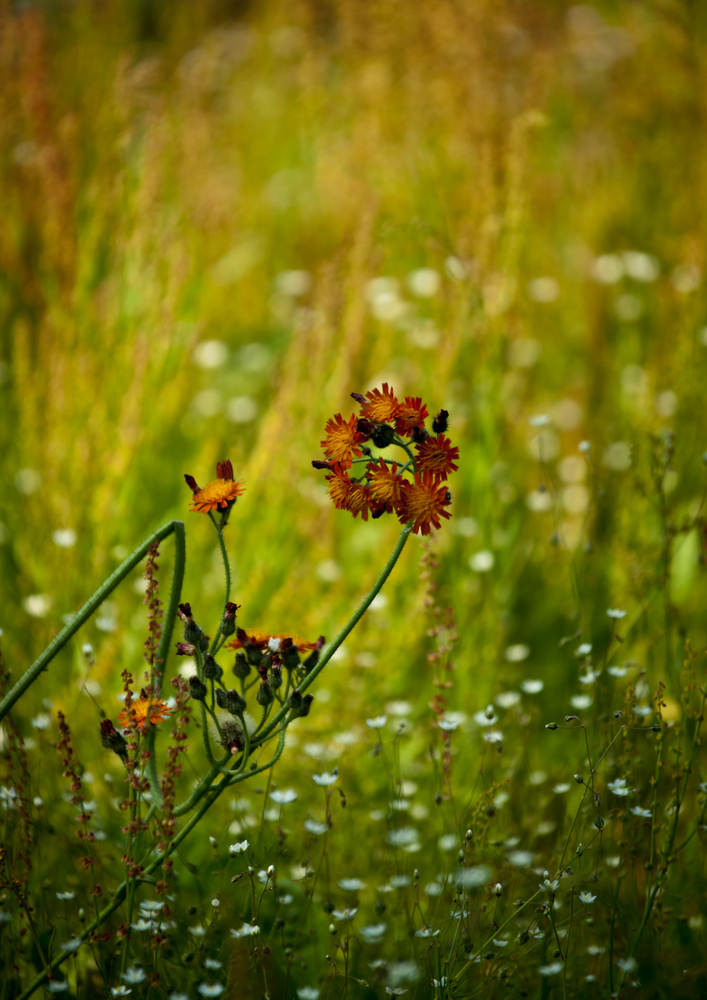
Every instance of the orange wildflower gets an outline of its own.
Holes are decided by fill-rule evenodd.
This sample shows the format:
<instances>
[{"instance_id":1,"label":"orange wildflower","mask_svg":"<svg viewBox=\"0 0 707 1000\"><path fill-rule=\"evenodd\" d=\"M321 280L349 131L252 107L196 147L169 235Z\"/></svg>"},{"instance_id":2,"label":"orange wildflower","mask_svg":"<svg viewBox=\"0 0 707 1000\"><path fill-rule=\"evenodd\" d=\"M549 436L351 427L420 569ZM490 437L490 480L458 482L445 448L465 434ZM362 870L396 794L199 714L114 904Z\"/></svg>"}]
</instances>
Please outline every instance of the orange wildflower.
<instances>
[{"instance_id":1,"label":"orange wildflower","mask_svg":"<svg viewBox=\"0 0 707 1000\"><path fill-rule=\"evenodd\" d=\"M364 435L359 432L356 427L357 419L353 413L347 422L339 413L329 420L325 428L326 437L320 443L327 458L340 464L343 469L349 468L352 464L353 455L360 457L362 453L358 446L366 440Z\"/></svg>"},{"instance_id":2,"label":"orange wildflower","mask_svg":"<svg viewBox=\"0 0 707 1000\"><path fill-rule=\"evenodd\" d=\"M394 462L389 466L382 457L378 464L371 463L367 466L369 478L369 492L372 504L383 511L391 513L400 500L405 480L397 471L398 465Z\"/></svg>"},{"instance_id":3,"label":"orange wildflower","mask_svg":"<svg viewBox=\"0 0 707 1000\"><path fill-rule=\"evenodd\" d=\"M350 511L355 519L360 512L363 521L367 521L371 508L369 491L361 484L354 481L351 485L347 502L346 509Z\"/></svg>"},{"instance_id":4,"label":"orange wildflower","mask_svg":"<svg viewBox=\"0 0 707 1000\"><path fill-rule=\"evenodd\" d=\"M423 426L425 418L429 415L426 404L423 404L420 397L406 397L404 403L400 404L395 419L395 428L396 432L402 435L409 436L415 428Z\"/></svg>"},{"instance_id":5,"label":"orange wildflower","mask_svg":"<svg viewBox=\"0 0 707 1000\"><path fill-rule=\"evenodd\" d=\"M377 423L391 422L395 419L400 405L392 389L384 382L381 390L375 388L365 394L365 400L361 406L361 416Z\"/></svg>"},{"instance_id":6,"label":"orange wildflower","mask_svg":"<svg viewBox=\"0 0 707 1000\"><path fill-rule=\"evenodd\" d=\"M125 727L130 722L135 725L138 730L142 731L147 727L148 721L155 725L172 714L172 709L163 701L149 697L142 691L140 697L134 700L119 713L118 722Z\"/></svg>"},{"instance_id":7,"label":"orange wildflower","mask_svg":"<svg viewBox=\"0 0 707 1000\"><path fill-rule=\"evenodd\" d=\"M219 508L227 508L236 501L237 497L243 494L245 488L242 482L233 480L233 467L230 460L217 463L217 479L207 484L203 488L199 487L193 477L185 474L185 480L192 490L193 496L190 511L208 513Z\"/></svg>"},{"instance_id":8,"label":"orange wildflower","mask_svg":"<svg viewBox=\"0 0 707 1000\"><path fill-rule=\"evenodd\" d=\"M441 526L440 517L450 518L450 513L444 509L451 501L451 496L443 480L429 471L425 471L420 474L415 474L413 483L406 482L402 492L402 496L397 508L398 517L402 523L413 522L413 533L429 534L431 525L438 530Z\"/></svg>"},{"instance_id":9,"label":"orange wildflower","mask_svg":"<svg viewBox=\"0 0 707 1000\"><path fill-rule=\"evenodd\" d=\"M253 628L244 629L249 645L261 649L276 643L281 645L286 639L290 639L299 652L306 651L312 651L318 648L317 642L311 642L293 633L273 633L263 629ZM237 649L244 648L244 644L237 636L228 644L230 648Z\"/></svg>"},{"instance_id":10,"label":"orange wildflower","mask_svg":"<svg viewBox=\"0 0 707 1000\"><path fill-rule=\"evenodd\" d=\"M416 445L417 454L416 463L418 470L433 472L442 479L446 479L450 472L457 471L458 467L455 463L459 457L459 448L451 446L451 441L442 434L435 437L428 437L420 444Z\"/></svg>"},{"instance_id":11,"label":"orange wildflower","mask_svg":"<svg viewBox=\"0 0 707 1000\"><path fill-rule=\"evenodd\" d=\"M327 491L337 509L348 509L348 500L351 488L351 482L347 473L338 462L332 466L332 473L325 478L328 483Z\"/></svg>"}]
</instances>

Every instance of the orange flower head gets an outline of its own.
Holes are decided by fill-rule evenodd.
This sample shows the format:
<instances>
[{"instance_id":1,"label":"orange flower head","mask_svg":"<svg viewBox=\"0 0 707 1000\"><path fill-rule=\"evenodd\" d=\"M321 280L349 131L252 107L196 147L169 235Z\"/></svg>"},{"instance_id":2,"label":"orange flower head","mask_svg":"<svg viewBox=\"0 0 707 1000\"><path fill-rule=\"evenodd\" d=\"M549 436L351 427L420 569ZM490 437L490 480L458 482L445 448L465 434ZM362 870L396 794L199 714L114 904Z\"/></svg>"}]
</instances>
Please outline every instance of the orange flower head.
<instances>
[{"instance_id":1,"label":"orange flower head","mask_svg":"<svg viewBox=\"0 0 707 1000\"><path fill-rule=\"evenodd\" d=\"M190 511L208 513L219 508L227 509L236 501L237 497L243 494L245 488L242 482L233 480L233 467L230 459L217 463L217 479L207 484L203 488L199 487L193 477L185 474L185 480L192 490L193 494Z\"/></svg>"},{"instance_id":2,"label":"orange flower head","mask_svg":"<svg viewBox=\"0 0 707 1000\"><path fill-rule=\"evenodd\" d=\"M332 466L332 473L325 478L328 484L327 491L337 509L348 509L348 501L351 488L351 482L345 469L337 463Z\"/></svg>"},{"instance_id":3,"label":"orange flower head","mask_svg":"<svg viewBox=\"0 0 707 1000\"><path fill-rule=\"evenodd\" d=\"M320 442L326 456L331 460L340 464L343 469L351 467L353 456L360 457L362 453L359 446L367 439L356 428L357 418L353 413L347 422L339 413L329 420L325 428L326 437Z\"/></svg>"},{"instance_id":4,"label":"orange flower head","mask_svg":"<svg viewBox=\"0 0 707 1000\"><path fill-rule=\"evenodd\" d=\"M413 533L429 534L431 526L437 529L441 526L440 517L450 518L450 514L445 508L451 501L451 496L443 480L429 471L416 474L413 483L406 482L401 499L396 511L402 523L413 522Z\"/></svg>"},{"instance_id":5,"label":"orange flower head","mask_svg":"<svg viewBox=\"0 0 707 1000\"><path fill-rule=\"evenodd\" d=\"M425 419L428 415L426 404L423 404L420 397L406 397L404 403L400 404L395 419L395 428L396 432L402 435L409 436L418 427L422 427Z\"/></svg>"},{"instance_id":6,"label":"orange flower head","mask_svg":"<svg viewBox=\"0 0 707 1000\"><path fill-rule=\"evenodd\" d=\"M384 382L381 389L373 389L365 394L365 399L361 407L361 416L377 423L393 422L398 412L400 405L392 389Z\"/></svg>"},{"instance_id":7,"label":"orange flower head","mask_svg":"<svg viewBox=\"0 0 707 1000\"><path fill-rule=\"evenodd\" d=\"M140 697L132 701L129 707L125 707L118 715L118 722L124 727L131 723L140 731L144 730L149 723L156 724L165 719L172 714L172 709L163 701L148 696L142 690Z\"/></svg>"},{"instance_id":8,"label":"orange flower head","mask_svg":"<svg viewBox=\"0 0 707 1000\"><path fill-rule=\"evenodd\" d=\"M350 511L355 519L361 513L362 520L367 521L369 513L371 509L370 496L368 491L362 484L352 481L346 508Z\"/></svg>"},{"instance_id":9,"label":"orange flower head","mask_svg":"<svg viewBox=\"0 0 707 1000\"><path fill-rule=\"evenodd\" d=\"M459 448L451 446L451 441L442 434L435 437L427 437L424 442L416 445L417 454L416 465L419 471L430 471L445 480L450 473L458 469L457 463L459 456Z\"/></svg>"},{"instance_id":10,"label":"orange flower head","mask_svg":"<svg viewBox=\"0 0 707 1000\"><path fill-rule=\"evenodd\" d=\"M369 478L369 492L372 504L379 510L391 513L400 501L405 481L397 471L397 463L387 464L384 459L380 458L379 463L371 463L367 466Z\"/></svg>"},{"instance_id":11,"label":"orange flower head","mask_svg":"<svg viewBox=\"0 0 707 1000\"><path fill-rule=\"evenodd\" d=\"M285 640L289 639L296 648L298 652L313 651L318 648L318 643L307 640L293 633L274 633L260 628L250 628L243 630L247 637L247 644L251 646L262 650L269 646L275 652ZM237 636L228 644L230 648L237 649L244 648L244 644Z\"/></svg>"}]
</instances>

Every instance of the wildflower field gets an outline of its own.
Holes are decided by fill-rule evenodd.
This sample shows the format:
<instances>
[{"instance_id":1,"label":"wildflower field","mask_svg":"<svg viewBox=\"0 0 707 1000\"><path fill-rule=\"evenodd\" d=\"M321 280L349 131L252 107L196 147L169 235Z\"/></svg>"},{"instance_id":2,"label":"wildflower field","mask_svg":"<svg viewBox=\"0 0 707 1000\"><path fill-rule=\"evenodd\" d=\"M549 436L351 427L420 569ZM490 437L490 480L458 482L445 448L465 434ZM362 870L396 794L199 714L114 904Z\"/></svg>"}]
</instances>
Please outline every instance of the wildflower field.
<instances>
[{"instance_id":1,"label":"wildflower field","mask_svg":"<svg viewBox=\"0 0 707 1000\"><path fill-rule=\"evenodd\" d=\"M0 1000L47 996L323 1000L386 998L694 998L707 997L706 753L703 746L707 637L707 186L706 181L707 7L687 0L600 0L590 3L496 0L89 0L0 4L0 650Z\"/></svg>"}]
</instances>

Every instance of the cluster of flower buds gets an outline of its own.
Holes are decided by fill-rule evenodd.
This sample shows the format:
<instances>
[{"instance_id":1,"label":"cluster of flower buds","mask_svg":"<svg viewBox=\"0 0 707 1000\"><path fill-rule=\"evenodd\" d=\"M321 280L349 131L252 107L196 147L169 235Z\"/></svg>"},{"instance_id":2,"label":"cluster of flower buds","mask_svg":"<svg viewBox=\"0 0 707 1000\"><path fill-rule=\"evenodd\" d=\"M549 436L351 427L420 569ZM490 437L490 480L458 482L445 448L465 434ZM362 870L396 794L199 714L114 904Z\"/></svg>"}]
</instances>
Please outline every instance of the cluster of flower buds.
<instances>
[{"instance_id":1,"label":"cluster of flower buds","mask_svg":"<svg viewBox=\"0 0 707 1000\"><path fill-rule=\"evenodd\" d=\"M236 637L228 645L237 652L233 671L239 679L244 680L254 667L260 676L260 685L256 694L256 700L262 707L271 703L282 685L282 669L288 670L292 686L296 687L298 680L304 677L316 664L325 641L323 635L313 642L294 635L274 635L263 630L236 628ZM308 714L311 696L301 696L298 706L289 705L303 715Z\"/></svg>"},{"instance_id":2,"label":"cluster of flower buds","mask_svg":"<svg viewBox=\"0 0 707 1000\"><path fill-rule=\"evenodd\" d=\"M312 461L314 468L327 470L327 490L336 508L349 511L355 519L360 513L363 520L393 512L403 524L411 523L414 533L429 534L432 527L439 529L442 519L451 517L447 508L451 502L451 495L447 487L447 477L458 468L459 451L446 435L449 413L441 409L432 421L432 434L425 429L428 409L419 397L406 397L401 403L386 382L381 389L376 388L363 395L355 393L350 394L360 405L359 415L353 414L345 421L340 413L329 420L321 443L326 459ZM392 445L401 448L405 455L398 461L373 454L371 446L382 451ZM361 475L353 475L354 466L361 466Z\"/></svg>"}]
</instances>

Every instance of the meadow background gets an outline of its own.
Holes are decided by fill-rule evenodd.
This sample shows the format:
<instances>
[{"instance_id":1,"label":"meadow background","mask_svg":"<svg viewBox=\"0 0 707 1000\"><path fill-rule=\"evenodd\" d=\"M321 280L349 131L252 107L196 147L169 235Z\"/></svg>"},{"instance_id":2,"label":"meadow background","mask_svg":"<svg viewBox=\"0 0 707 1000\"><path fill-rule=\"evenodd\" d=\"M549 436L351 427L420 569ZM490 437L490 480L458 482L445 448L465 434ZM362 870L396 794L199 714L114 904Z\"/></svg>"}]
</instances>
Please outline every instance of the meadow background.
<instances>
[{"instance_id":1,"label":"meadow background","mask_svg":"<svg viewBox=\"0 0 707 1000\"><path fill-rule=\"evenodd\" d=\"M699 996L707 993L702 755L698 735L706 637L704 543L707 358L705 124L707 9L676 0L604 3L360 0L163 3L156 0L22 4L0 3L0 609L5 665L16 679L104 578L149 532L172 517L187 520L186 599L208 632L218 624L222 583L216 538L206 517L189 513L185 472L204 483L226 457L247 486L226 530L241 624L332 638L375 578L398 534L387 518L364 524L333 508L312 465L329 415L354 411L348 395L383 383L450 411L450 436L461 451L450 521L426 544L412 538L379 600L318 682L311 715L297 722L269 787L297 791L297 801L279 806L251 789L212 811L184 847L167 946L151 949L149 932L134 932L133 955L166 991L220 982L229 996L372 997L406 989L411 996ZM74 860L73 809L62 798L55 711L65 712L107 842L101 873L107 887L119 881L121 763L99 745L101 713L115 720L123 668L140 675L146 616L137 569L22 699L12 714L26 741L35 843L29 884L43 941L75 931L88 884ZM250 917L250 898L227 851L247 834L256 870L274 863L283 893L261 921L269 954L227 934ZM15 997L37 972L4 890L3 964L19 966L0 994ZM597 772L598 807L572 778L588 772L583 734L544 728L579 715L595 762L622 726L617 711L637 729L622 732ZM686 839L642 927L685 759L692 770L667 854ZM86 947L64 965L66 995L103 995L96 964ZM337 766L347 805L331 798L333 828L323 836L303 827L325 819L324 794L310 777ZM513 906L574 857L573 868L545 913ZM466 904L452 886L459 864L489 870ZM6 795L2 839L12 852L22 832ZM167 594L173 549L167 540L160 559L161 594ZM591 857L577 863L576 846L594 837ZM438 730L441 695L454 731ZM191 774L204 771L195 740ZM607 789L625 778L630 796ZM653 695L665 684L661 717Z\"/></svg>"}]
</instances>

